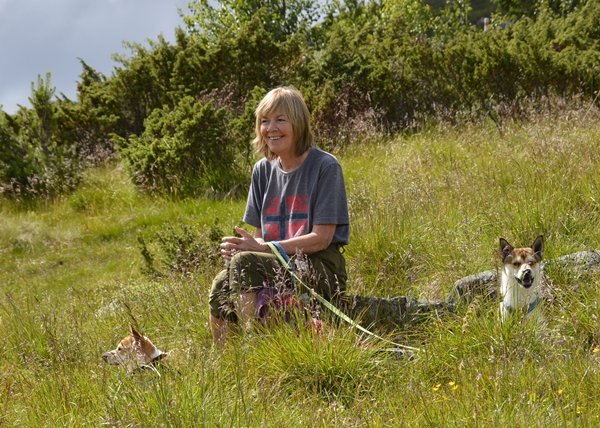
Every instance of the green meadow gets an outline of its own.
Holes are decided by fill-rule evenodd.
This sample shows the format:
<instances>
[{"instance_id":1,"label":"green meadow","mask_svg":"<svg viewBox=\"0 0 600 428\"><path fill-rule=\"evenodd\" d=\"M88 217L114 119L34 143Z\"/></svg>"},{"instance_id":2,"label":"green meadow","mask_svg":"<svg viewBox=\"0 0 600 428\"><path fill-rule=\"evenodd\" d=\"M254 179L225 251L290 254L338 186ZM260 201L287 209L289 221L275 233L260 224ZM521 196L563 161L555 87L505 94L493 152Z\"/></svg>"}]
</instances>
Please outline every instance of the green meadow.
<instances>
[{"instance_id":1,"label":"green meadow","mask_svg":"<svg viewBox=\"0 0 600 428\"><path fill-rule=\"evenodd\" d=\"M20 427L90 426L239 427L427 427L600 427L600 271L579 271L547 263L544 311L548 325L542 328L518 321L501 325L496 302L480 299L451 313L434 313L407 328L377 333L420 350L404 358L343 323L331 323L322 336L282 325L251 337L232 337L224 349L213 348L207 321L207 296L212 279L224 265L217 255L218 236L231 233L242 217L245 200L184 199L152 197L138 192L119 161L87 172L81 185L72 193L53 200L19 204L3 199L0 211L0 425ZM351 217L351 243L346 249L350 294L387 297L407 295L422 299L445 299L457 279L499 266L498 241L502 236L515 246L528 246L540 234L545 235L545 259L600 248L600 113L584 108L540 116L523 123L505 124L501 132L492 122L454 127L447 125L431 126L413 134L391 138L373 136L335 152L345 171ZM100 356L126 335L131 322L169 355L159 366L132 374L104 363Z\"/></svg>"}]
</instances>

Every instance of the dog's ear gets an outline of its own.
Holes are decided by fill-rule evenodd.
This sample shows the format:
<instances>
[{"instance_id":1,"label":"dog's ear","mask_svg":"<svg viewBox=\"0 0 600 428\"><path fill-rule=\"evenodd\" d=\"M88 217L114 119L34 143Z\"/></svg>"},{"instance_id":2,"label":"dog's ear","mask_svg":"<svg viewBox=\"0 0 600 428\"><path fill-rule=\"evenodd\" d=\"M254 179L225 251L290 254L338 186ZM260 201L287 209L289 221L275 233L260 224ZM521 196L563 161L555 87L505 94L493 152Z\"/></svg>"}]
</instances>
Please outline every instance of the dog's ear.
<instances>
[{"instance_id":1,"label":"dog's ear","mask_svg":"<svg viewBox=\"0 0 600 428\"><path fill-rule=\"evenodd\" d=\"M133 339L138 342L143 342L144 340L144 336L140 333L130 324L129 326L130 328L130 332Z\"/></svg>"},{"instance_id":2,"label":"dog's ear","mask_svg":"<svg viewBox=\"0 0 600 428\"><path fill-rule=\"evenodd\" d=\"M537 255L541 260L543 256L543 235L539 235L535 240L531 247L533 250L535 255Z\"/></svg>"},{"instance_id":3,"label":"dog's ear","mask_svg":"<svg viewBox=\"0 0 600 428\"><path fill-rule=\"evenodd\" d=\"M502 260L505 261L507 257L509 257L510 256L513 249L513 248L504 238L500 238L500 255Z\"/></svg>"}]
</instances>

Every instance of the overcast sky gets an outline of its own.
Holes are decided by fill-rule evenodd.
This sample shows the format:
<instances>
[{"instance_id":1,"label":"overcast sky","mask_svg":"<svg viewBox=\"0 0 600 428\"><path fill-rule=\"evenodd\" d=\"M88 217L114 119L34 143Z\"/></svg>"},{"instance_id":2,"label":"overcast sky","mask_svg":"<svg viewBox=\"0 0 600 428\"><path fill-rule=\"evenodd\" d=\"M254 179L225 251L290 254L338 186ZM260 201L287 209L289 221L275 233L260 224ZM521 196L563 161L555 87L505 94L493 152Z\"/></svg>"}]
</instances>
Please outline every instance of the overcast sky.
<instances>
[{"instance_id":1,"label":"overcast sky","mask_svg":"<svg viewBox=\"0 0 600 428\"><path fill-rule=\"evenodd\" d=\"M45 78L46 72L51 72L51 83L58 94L62 92L71 99L76 100L76 83L82 70L78 57L96 70L109 77L116 64L111 58L111 54L130 52L123 47L123 41L144 43L147 47L146 38L155 40L161 32L167 41L174 42L174 29L183 24L177 6L187 13L187 0L0 0L0 104L5 112L15 113L18 104L31 108L28 98L31 94L31 83L40 75Z\"/></svg>"}]
</instances>

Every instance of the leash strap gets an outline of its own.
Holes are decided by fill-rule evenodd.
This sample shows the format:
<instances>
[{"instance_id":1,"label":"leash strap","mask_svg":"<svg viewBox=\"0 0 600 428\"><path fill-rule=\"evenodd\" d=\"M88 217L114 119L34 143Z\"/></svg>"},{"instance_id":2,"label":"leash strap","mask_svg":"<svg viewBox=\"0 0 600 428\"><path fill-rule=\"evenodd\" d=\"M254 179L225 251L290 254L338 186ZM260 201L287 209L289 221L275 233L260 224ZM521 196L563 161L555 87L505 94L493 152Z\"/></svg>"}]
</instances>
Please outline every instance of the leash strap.
<instances>
[{"instance_id":1,"label":"leash strap","mask_svg":"<svg viewBox=\"0 0 600 428\"><path fill-rule=\"evenodd\" d=\"M294 284L294 278L295 276L293 270L293 265L290 260L287 254L279 242L273 241L267 243L273 252L279 259L283 258L282 264L283 264L285 268L289 271L292 276L292 284ZM275 251L273 247L277 248L278 252Z\"/></svg>"},{"instance_id":2,"label":"leash strap","mask_svg":"<svg viewBox=\"0 0 600 428\"><path fill-rule=\"evenodd\" d=\"M293 270L293 268L291 265L290 260L287 254L279 242L275 241L271 241L273 242L267 242L267 246L268 244L272 251L273 250L273 246L277 247L279 253L277 254L274 251L274 254L278 255L279 255L283 258L286 263L285 267L289 270Z\"/></svg>"},{"instance_id":3,"label":"leash strap","mask_svg":"<svg viewBox=\"0 0 600 428\"><path fill-rule=\"evenodd\" d=\"M355 328L371 336L396 347L414 351L420 351L420 349L406 345L398 344L392 341L379 336L369 331L353 320L328 301L322 296L303 282L294 272L288 256L287 255L280 244L276 242L266 242L273 253L287 270L288 270L294 279L300 284L315 298L328 309L343 320Z\"/></svg>"}]
</instances>

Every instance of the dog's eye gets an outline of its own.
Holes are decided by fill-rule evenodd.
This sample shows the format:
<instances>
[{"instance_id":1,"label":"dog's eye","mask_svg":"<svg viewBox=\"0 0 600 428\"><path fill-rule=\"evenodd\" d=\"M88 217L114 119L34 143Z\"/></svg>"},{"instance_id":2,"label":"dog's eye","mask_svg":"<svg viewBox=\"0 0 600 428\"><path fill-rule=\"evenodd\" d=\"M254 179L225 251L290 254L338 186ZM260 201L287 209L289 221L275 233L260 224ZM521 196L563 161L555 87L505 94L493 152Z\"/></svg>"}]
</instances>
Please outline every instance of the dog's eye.
<instances>
[{"instance_id":1,"label":"dog's eye","mask_svg":"<svg viewBox=\"0 0 600 428\"><path fill-rule=\"evenodd\" d=\"M123 348L120 344L117 348L117 351L121 351Z\"/></svg>"},{"instance_id":2,"label":"dog's eye","mask_svg":"<svg viewBox=\"0 0 600 428\"><path fill-rule=\"evenodd\" d=\"M513 261L513 266L518 267L520 264L520 262L516 261L514 263Z\"/></svg>"}]
</instances>

